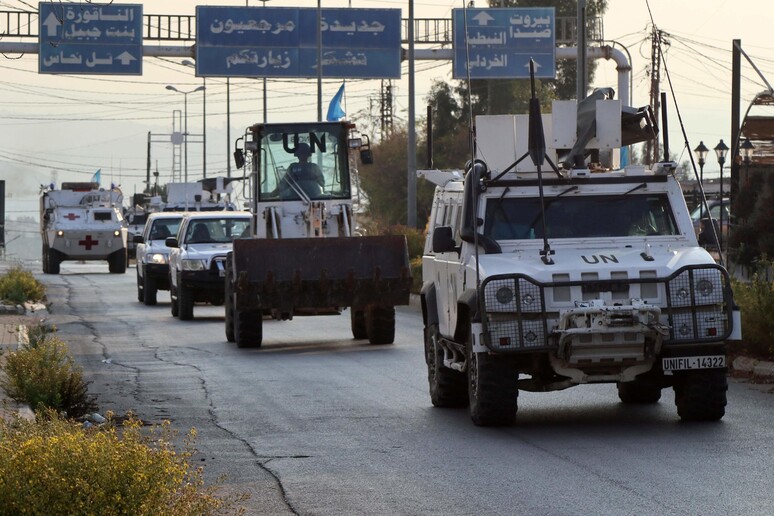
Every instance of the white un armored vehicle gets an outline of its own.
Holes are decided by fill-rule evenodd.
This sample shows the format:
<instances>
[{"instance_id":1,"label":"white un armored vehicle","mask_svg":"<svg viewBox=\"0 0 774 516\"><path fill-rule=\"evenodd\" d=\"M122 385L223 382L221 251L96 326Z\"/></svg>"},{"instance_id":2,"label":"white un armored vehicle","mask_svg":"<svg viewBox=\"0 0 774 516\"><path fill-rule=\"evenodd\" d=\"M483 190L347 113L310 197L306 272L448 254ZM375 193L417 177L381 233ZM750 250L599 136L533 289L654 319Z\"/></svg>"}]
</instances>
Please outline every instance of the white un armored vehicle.
<instances>
[{"instance_id":1,"label":"white un armored vehicle","mask_svg":"<svg viewBox=\"0 0 774 516\"><path fill-rule=\"evenodd\" d=\"M59 190L54 189L53 184L43 190L41 197L41 208L42 260L44 273L59 274L61 262L65 260L107 260L111 273L125 273L127 265L127 226L122 214L122 193L118 188L100 189L97 182L64 182Z\"/></svg>"},{"instance_id":2,"label":"white un armored vehicle","mask_svg":"<svg viewBox=\"0 0 774 516\"><path fill-rule=\"evenodd\" d=\"M637 164L619 168L619 148L656 135L649 109L633 110L598 94L577 105L575 101L553 103L552 115L541 116L533 98L532 116L483 116L476 118L476 160L462 172L420 171L423 176L437 184L424 254L421 303L425 329L425 345L431 401L438 407L468 406L474 424L488 426L512 424L516 413L518 391L553 391L588 383L616 383L619 397L623 403L654 403L660 399L662 388L673 386L678 415L685 420L719 420L725 413L727 383L724 341L741 332L726 270L699 246L680 186L673 175L675 163L663 162L649 168ZM576 111L589 117L576 126Z\"/></svg>"}]
</instances>

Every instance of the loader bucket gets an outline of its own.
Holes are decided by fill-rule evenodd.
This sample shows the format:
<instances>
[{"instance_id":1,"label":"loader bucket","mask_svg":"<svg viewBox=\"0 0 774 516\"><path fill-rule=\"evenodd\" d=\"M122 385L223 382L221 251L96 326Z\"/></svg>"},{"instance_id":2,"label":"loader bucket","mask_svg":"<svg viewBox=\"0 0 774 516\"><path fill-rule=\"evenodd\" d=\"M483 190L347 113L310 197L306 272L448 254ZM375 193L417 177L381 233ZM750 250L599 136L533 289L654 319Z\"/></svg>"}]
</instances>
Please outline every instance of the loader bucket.
<instances>
[{"instance_id":1,"label":"loader bucket","mask_svg":"<svg viewBox=\"0 0 774 516\"><path fill-rule=\"evenodd\" d=\"M236 239L233 244L233 264L235 288L241 304L263 309L290 313L298 309L318 309L352 307L405 305L409 303L411 277L407 244L404 236L369 236L365 237L279 239Z\"/></svg>"}]
</instances>

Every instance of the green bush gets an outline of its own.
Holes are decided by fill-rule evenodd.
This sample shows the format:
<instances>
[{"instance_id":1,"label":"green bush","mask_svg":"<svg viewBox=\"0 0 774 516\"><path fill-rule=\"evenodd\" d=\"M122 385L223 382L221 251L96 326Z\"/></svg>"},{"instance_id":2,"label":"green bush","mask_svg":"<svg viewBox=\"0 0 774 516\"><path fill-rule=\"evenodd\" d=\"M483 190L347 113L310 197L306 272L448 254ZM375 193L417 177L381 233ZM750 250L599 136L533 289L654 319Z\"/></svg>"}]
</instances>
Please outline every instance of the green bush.
<instances>
[{"instance_id":1,"label":"green bush","mask_svg":"<svg viewBox=\"0 0 774 516\"><path fill-rule=\"evenodd\" d=\"M0 299L17 304L22 304L28 301L37 302L43 300L45 295L45 289L44 285L34 278L31 272L27 271L20 267L14 267L4 274L0 275Z\"/></svg>"},{"instance_id":2,"label":"green bush","mask_svg":"<svg viewBox=\"0 0 774 516\"><path fill-rule=\"evenodd\" d=\"M15 420L11 422L0 421L0 514L85 514L180 515L241 514L245 510L235 505L246 498L242 494L229 499L217 497L214 488L204 486L201 468L192 468L190 462L196 430L187 434L184 451L177 451L171 443L175 436L168 422L145 431L140 421L131 417L118 428L110 418L105 426L88 428L57 417L54 412L38 413L38 421Z\"/></svg>"},{"instance_id":3,"label":"green bush","mask_svg":"<svg viewBox=\"0 0 774 516\"><path fill-rule=\"evenodd\" d=\"M734 282L734 294L735 300L741 311L742 317L742 341L732 343L730 351L735 354L746 354L756 358L768 360L774 358L774 319L771 315L774 311L774 283L762 273L755 273L749 283Z\"/></svg>"},{"instance_id":4,"label":"green bush","mask_svg":"<svg viewBox=\"0 0 774 516\"><path fill-rule=\"evenodd\" d=\"M65 412L71 418L80 417L94 410L97 406L87 390L88 382L84 381L81 370L69 355L66 344L56 337L46 334L42 337L33 339L18 350L7 354L4 369L5 376L0 379L0 384L11 398L29 405L35 410L47 408Z\"/></svg>"}]
</instances>

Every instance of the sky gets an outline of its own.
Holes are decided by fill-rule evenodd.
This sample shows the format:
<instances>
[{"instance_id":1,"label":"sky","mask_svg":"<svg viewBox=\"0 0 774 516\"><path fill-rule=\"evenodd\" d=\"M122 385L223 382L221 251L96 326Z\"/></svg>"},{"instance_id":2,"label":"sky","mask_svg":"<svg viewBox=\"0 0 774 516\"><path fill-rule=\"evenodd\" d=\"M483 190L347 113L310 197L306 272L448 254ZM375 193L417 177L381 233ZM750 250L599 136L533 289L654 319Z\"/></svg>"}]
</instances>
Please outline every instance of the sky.
<instances>
[{"instance_id":1,"label":"sky","mask_svg":"<svg viewBox=\"0 0 774 516\"><path fill-rule=\"evenodd\" d=\"M121 185L126 197L144 188L148 134L152 133L152 169L158 166L162 183L170 180L173 147L168 141L173 130L173 111L184 111L184 96L166 89L167 84L187 92L204 84L191 67L181 64L182 59L144 57L142 76L87 76L38 74L38 55L0 55L0 179L6 179L7 191L17 198L36 198L41 183L88 180L100 168L103 185L112 182ZM767 80L774 83L774 43L771 39L774 17L767 1L750 0L609 0L609 9L603 20L605 40L632 55L632 106L648 105L650 36L653 23L669 36L664 58L675 93L669 93L670 115L670 147L680 162L689 159L674 104L676 98L691 150L702 140L711 149L721 138L728 144L730 137L731 40L742 39L742 46ZM231 142L227 140L226 80L212 77L206 81L207 145L207 176L225 175L234 141L246 127L263 119L263 92L261 80L235 78L230 81ZM317 88L316 79L267 80L268 122L316 120L317 113ZM379 80L351 80L347 81L344 107L349 118L378 114ZM433 80L451 81L451 61L416 61L416 105L418 117L424 115L427 94ZM414 0L416 18L451 18L452 8L461 8L464 0ZM323 7L402 8L402 18L408 18L408 0L322 0ZM194 14L198 2L179 0L143 1L145 14ZM768 88L748 62L742 61L742 114L756 93ZM402 65L403 78L393 82L395 118L400 122L407 121L408 99L407 64ZM203 94L198 92L188 95L188 125L191 135L202 134ZM188 152L189 180L199 179L202 172L202 145L192 135ZM617 74L613 61L601 61L593 86L617 86ZM38 3L19 0L0 0L0 11L32 10ZM269 7L316 7L317 0L266 0ZM323 98L326 105L341 85L341 79L323 80ZM710 155L704 172L706 178L718 174L717 161ZM244 6L242 1L221 0L201 4ZM669 91L667 74L663 73L662 91ZM247 0L250 6L260 7L260 0ZM30 206L29 215L37 214L37 205ZM7 213L12 218L22 213Z\"/></svg>"}]
</instances>

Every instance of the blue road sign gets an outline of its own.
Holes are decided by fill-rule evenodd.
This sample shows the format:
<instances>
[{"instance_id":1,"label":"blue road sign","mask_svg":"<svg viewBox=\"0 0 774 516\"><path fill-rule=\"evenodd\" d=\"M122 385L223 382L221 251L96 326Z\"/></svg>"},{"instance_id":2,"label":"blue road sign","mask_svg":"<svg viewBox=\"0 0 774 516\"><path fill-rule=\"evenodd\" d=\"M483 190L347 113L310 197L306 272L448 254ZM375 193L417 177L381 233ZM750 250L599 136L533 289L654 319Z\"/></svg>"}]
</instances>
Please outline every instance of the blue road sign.
<instances>
[{"instance_id":1,"label":"blue road sign","mask_svg":"<svg viewBox=\"0 0 774 516\"><path fill-rule=\"evenodd\" d=\"M536 62L536 78L555 78L556 73L555 42L555 8L507 8L479 9L453 9L454 43L453 78L464 79L469 75L473 79L496 78L511 79L529 77L529 61L531 57Z\"/></svg>"},{"instance_id":2,"label":"blue road sign","mask_svg":"<svg viewBox=\"0 0 774 516\"><path fill-rule=\"evenodd\" d=\"M196 49L196 76L245 77L317 77L317 8L224 7L198 6L196 13L197 32ZM400 42L401 19L399 9L360 9L332 8L321 9L322 75L327 78L399 78L402 53Z\"/></svg>"},{"instance_id":3,"label":"blue road sign","mask_svg":"<svg viewBox=\"0 0 774 516\"><path fill-rule=\"evenodd\" d=\"M141 4L112 4L99 6L87 3L67 4L60 2L39 2L39 73L99 74L142 75L143 10Z\"/></svg>"}]
</instances>

